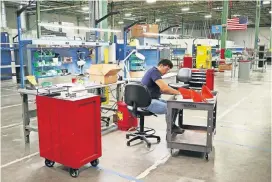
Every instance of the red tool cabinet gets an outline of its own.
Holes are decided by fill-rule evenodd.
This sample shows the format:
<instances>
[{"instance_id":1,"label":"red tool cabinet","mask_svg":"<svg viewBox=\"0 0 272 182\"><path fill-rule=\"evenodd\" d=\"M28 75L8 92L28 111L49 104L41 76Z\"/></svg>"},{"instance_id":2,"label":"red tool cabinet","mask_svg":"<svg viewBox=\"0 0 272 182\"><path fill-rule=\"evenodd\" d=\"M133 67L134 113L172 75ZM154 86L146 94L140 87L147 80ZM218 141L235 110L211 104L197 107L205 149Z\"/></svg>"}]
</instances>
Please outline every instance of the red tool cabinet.
<instances>
[{"instance_id":1,"label":"red tool cabinet","mask_svg":"<svg viewBox=\"0 0 272 182\"><path fill-rule=\"evenodd\" d=\"M100 97L98 96L90 95L82 99L74 98L64 99L56 97L38 96L36 97L37 111L38 124L39 142L40 156L45 158L45 165L49 167L53 166L55 162L62 164L70 168L70 175L73 177L77 177L79 173L78 169L82 166L90 162L92 166L97 166L99 162L98 158L102 156L101 147L101 123L100 119L101 115L100 110Z\"/></svg>"}]
</instances>

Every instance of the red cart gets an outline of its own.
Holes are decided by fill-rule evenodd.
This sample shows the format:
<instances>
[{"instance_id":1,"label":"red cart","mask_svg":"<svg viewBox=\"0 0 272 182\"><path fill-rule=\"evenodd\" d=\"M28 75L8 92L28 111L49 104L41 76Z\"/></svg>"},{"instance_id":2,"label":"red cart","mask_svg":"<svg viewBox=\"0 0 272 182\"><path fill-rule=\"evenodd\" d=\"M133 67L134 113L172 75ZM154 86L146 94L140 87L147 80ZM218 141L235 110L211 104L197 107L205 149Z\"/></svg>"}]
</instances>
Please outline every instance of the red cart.
<instances>
[{"instance_id":1,"label":"red cart","mask_svg":"<svg viewBox=\"0 0 272 182\"><path fill-rule=\"evenodd\" d=\"M65 99L58 97L36 96L38 125L39 141L40 156L45 158L45 165L52 168L56 161L57 162L70 168L69 172L72 177L77 177L79 174L79 168L90 162L92 166L97 166L99 162L98 158L102 156L101 145L101 123L100 119L101 115L100 110L100 97L91 94L83 98L73 98Z\"/></svg>"}]
</instances>

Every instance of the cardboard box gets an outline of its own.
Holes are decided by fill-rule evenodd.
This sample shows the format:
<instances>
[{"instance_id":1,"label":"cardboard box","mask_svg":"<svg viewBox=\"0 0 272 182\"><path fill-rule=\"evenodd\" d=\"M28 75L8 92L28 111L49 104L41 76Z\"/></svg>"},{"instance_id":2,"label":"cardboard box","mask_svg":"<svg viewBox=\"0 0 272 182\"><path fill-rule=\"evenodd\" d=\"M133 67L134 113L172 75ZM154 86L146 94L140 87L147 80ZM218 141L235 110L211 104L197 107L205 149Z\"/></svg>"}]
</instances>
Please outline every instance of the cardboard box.
<instances>
[{"instance_id":1,"label":"cardboard box","mask_svg":"<svg viewBox=\"0 0 272 182\"><path fill-rule=\"evenodd\" d=\"M157 33L158 35L159 29L157 24L143 24L141 25L136 25L132 27L131 33L132 37L153 37L157 38L159 36L157 35L147 35L143 33Z\"/></svg>"},{"instance_id":2,"label":"cardboard box","mask_svg":"<svg viewBox=\"0 0 272 182\"><path fill-rule=\"evenodd\" d=\"M232 70L232 64L220 64L219 66L219 70Z\"/></svg>"},{"instance_id":3,"label":"cardboard box","mask_svg":"<svg viewBox=\"0 0 272 182\"><path fill-rule=\"evenodd\" d=\"M142 78L144 76L145 72L143 71L133 71L135 72L131 71L130 74L130 78Z\"/></svg>"},{"instance_id":4,"label":"cardboard box","mask_svg":"<svg viewBox=\"0 0 272 182\"><path fill-rule=\"evenodd\" d=\"M116 64L92 64L90 68L90 81L101 84L108 84L115 83L119 80L118 79L117 73L122 69Z\"/></svg>"}]
</instances>

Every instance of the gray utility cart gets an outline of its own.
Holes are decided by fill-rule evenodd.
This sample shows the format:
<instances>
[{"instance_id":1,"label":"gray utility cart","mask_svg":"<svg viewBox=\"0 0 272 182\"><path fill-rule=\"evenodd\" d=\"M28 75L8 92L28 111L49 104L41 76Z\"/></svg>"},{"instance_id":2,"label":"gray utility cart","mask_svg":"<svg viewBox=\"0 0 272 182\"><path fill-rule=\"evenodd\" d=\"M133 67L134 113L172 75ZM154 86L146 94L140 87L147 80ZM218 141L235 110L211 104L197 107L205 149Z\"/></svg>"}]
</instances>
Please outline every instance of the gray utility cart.
<instances>
[{"instance_id":1,"label":"gray utility cart","mask_svg":"<svg viewBox=\"0 0 272 182\"><path fill-rule=\"evenodd\" d=\"M207 103L203 102L194 102L190 99L184 99L180 96L174 96L170 98L167 102L167 147L171 149L171 154L173 153L173 149L178 149L183 150L200 152L205 153L206 160L208 160L208 154L212 151L213 145L213 137L215 134L216 121L217 101L217 92L213 92L214 97L213 99L209 99ZM194 110L204 110L208 112L207 125L208 126L183 125L183 113L185 109ZM172 128L173 124L176 120L178 116L178 123L181 128L185 129L185 132L183 134L179 134L173 133Z\"/></svg>"}]
</instances>

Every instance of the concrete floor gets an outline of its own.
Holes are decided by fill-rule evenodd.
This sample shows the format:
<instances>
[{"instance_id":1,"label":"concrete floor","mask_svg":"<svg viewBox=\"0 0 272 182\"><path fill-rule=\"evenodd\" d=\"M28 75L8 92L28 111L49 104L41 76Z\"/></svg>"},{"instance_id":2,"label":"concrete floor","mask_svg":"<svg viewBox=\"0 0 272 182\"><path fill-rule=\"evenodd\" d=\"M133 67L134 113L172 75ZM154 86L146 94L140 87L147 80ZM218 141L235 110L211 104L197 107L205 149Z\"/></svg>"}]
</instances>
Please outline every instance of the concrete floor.
<instances>
[{"instance_id":1,"label":"concrete floor","mask_svg":"<svg viewBox=\"0 0 272 182\"><path fill-rule=\"evenodd\" d=\"M271 68L268 68L267 73L254 73L249 83L239 82L235 79L231 80L228 72L216 74L215 89L219 91L218 106L218 110L217 133L214 139L214 149L208 162L204 160L202 155L198 153L179 151L176 152L174 157L169 155L169 151L166 146L165 136L166 124L163 116L155 117L150 117L146 119L146 125L155 129L162 138L161 144L154 144L149 150L142 144L126 147L125 132L117 131L103 136L102 141L103 155L100 159L100 164L98 168L93 168L87 165L80 170L80 176L75 179L70 176L67 168L59 164L55 164L55 167L49 168L44 166L44 159L39 156L38 149L38 137L37 133L31 133L31 144L24 146L22 127L20 97L16 91L16 86L10 82L2 81L1 90L1 168L2 171L1 181L6 182L12 182L20 180L22 182L58 182L63 181L67 182L71 181L86 182L94 181L105 182L141 181L150 182L163 182L167 181L176 182L271 182ZM206 113L185 111L185 123L205 124ZM30 107L35 108L35 104L30 104ZM33 96L30 100L34 100Z\"/></svg>"}]
</instances>

